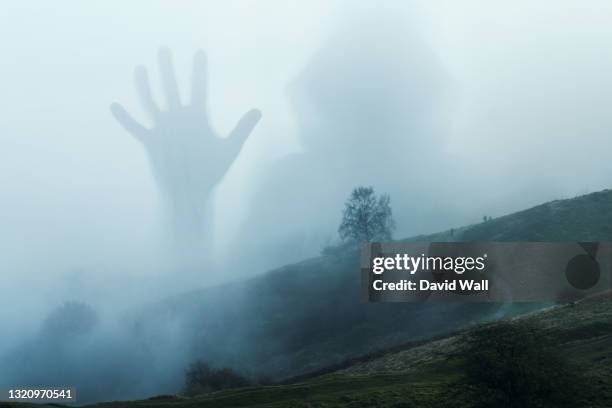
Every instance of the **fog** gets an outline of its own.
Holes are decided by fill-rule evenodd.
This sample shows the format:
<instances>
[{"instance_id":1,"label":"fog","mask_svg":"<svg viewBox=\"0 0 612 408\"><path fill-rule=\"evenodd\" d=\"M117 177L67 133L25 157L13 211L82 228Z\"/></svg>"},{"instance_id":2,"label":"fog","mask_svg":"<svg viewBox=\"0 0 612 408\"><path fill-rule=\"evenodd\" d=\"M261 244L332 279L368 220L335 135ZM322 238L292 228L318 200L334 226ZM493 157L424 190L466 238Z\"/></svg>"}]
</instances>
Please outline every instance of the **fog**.
<instances>
[{"instance_id":1,"label":"fog","mask_svg":"<svg viewBox=\"0 0 612 408\"><path fill-rule=\"evenodd\" d=\"M355 2L341 1L192 1L84 2L64 0L52 3L41 1L4 1L0 7L0 204L0 247L3 255L0 279L0 354L44 352L37 340L48 336L54 312L69 300L88 304L98 325L93 329L80 327L90 339L69 347L86 349L87 362L65 357L40 365L84 378L82 365L97 365L105 348L119 356L105 368L112 372L139 347L122 333L120 325L136 308L185 291L219 284L318 255L323 247L338 243L337 230L344 201L355 185L370 185L390 195L399 238L466 225L544 202L608 188L612 183L612 164L608 159L612 121L612 4L607 1L502 2L472 1ZM189 103L194 53L205 51L205 112L215 137L227 138L243 116L256 108L262 120L246 117L243 140L226 159L223 148L203 162L197 148L177 155L176 163L195 163L187 170L173 168L167 158L158 160L112 116L110 105L117 102L144 127L155 127L133 83L137 66L147 71L153 100L163 111L171 105L158 62L159 47L172 55L181 104ZM171 227L180 193L192 208L202 209L200 233ZM163 346L166 361L156 361L156 368L180 368L190 357L170 339ZM0 384L39 381L43 373L27 374L6 365L0 369ZM166 133L182 135L200 126L198 115L166 122ZM116 398L155 394L155 376L151 374L133 394L117 390ZM198 174L217 176L198 190ZM138 356L121 368L138 366Z\"/></svg>"}]
</instances>

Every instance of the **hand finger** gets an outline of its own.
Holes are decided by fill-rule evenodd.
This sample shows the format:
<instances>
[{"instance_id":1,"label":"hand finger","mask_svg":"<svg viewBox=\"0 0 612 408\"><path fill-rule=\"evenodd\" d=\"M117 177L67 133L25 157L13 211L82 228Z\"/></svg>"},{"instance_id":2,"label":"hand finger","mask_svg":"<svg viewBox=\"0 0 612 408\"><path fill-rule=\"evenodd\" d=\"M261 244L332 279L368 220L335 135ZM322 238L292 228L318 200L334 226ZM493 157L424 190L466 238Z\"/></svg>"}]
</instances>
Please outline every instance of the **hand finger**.
<instances>
[{"instance_id":1,"label":"hand finger","mask_svg":"<svg viewBox=\"0 0 612 408\"><path fill-rule=\"evenodd\" d=\"M167 47L161 47L158 53L158 57L161 75L162 83L168 106L169 109L175 108L180 105L180 101L178 87L174 71L171 52Z\"/></svg>"},{"instance_id":2,"label":"hand finger","mask_svg":"<svg viewBox=\"0 0 612 408\"><path fill-rule=\"evenodd\" d=\"M152 119L156 119L159 114L159 108L155 103L152 96L147 70L142 66L138 66L135 71L134 76L136 88L141 102L146 112L150 115Z\"/></svg>"},{"instance_id":3,"label":"hand finger","mask_svg":"<svg viewBox=\"0 0 612 408\"><path fill-rule=\"evenodd\" d=\"M253 109L248 112L239 120L237 124L228 137L229 142L233 145L236 154L240 151L244 143L254 128L261 118L262 114L258 109Z\"/></svg>"},{"instance_id":4,"label":"hand finger","mask_svg":"<svg viewBox=\"0 0 612 408\"><path fill-rule=\"evenodd\" d=\"M194 55L193 64L192 79L191 102L194 107L202 111L206 109L207 91L207 78L206 55L202 50L198 50Z\"/></svg>"},{"instance_id":5,"label":"hand finger","mask_svg":"<svg viewBox=\"0 0 612 408\"><path fill-rule=\"evenodd\" d=\"M123 106L117 103L113 103L110 107L111 112L120 125L142 143L144 144L146 140L147 129L131 117L131 115L125 110Z\"/></svg>"}]
</instances>

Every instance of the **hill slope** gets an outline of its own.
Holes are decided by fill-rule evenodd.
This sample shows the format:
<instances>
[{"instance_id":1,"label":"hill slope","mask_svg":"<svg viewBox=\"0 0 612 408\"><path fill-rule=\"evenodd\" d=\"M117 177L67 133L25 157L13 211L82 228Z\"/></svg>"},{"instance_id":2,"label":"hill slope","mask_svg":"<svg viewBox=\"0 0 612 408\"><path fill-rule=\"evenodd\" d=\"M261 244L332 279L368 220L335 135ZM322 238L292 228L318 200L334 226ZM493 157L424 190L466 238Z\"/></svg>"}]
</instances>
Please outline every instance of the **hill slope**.
<instances>
[{"instance_id":1,"label":"hill slope","mask_svg":"<svg viewBox=\"0 0 612 408\"><path fill-rule=\"evenodd\" d=\"M96 408L131 408L146 407L175 408L200 407L268 407L408 407L472 407L475 395L465 382L465 367L461 353L461 344L474 329L468 329L461 332L417 345L409 345L374 358L367 358L344 369L297 383L262 387L255 387L224 391L191 398L172 396L163 396L141 401L96 404ZM516 324L534 323L544 328L547 334L557 340L554 347L569 358L579 369L591 386L581 396L581 406L602 407L612 407L612 304L609 293L603 298L585 300L574 304L557 306L513 319ZM27 405L9 404L6 407Z\"/></svg>"},{"instance_id":2,"label":"hill slope","mask_svg":"<svg viewBox=\"0 0 612 408\"><path fill-rule=\"evenodd\" d=\"M502 242L523 241L532 242L547 241L580 241L584 242L593 241L610 241L612 237L612 190L608 189L570 199L557 200L542 204L531 208L467 227L457 229L452 236L450 230L439 233L414 237L406 241L498 241Z\"/></svg>"},{"instance_id":3,"label":"hill slope","mask_svg":"<svg viewBox=\"0 0 612 408\"><path fill-rule=\"evenodd\" d=\"M138 334L144 339L154 339L163 327L170 326L183 340L182 347L190 358L198 357L218 366L228 366L253 376L265 375L274 379L280 379L314 371L362 355L413 340L447 333L479 320L497 318L500 305L481 304L365 304L360 301L359 257L358 250L350 248L292 265L286 266L243 282L212 289L199 290L157 304L138 319ZM413 241L571 241L612 240L612 190L606 190L572 199L553 201L530 209L464 228L409 239ZM181 372L168 373L176 381L181 380ZM541 305L526 305L527 310ZM185 359L180 371L189 362Z\"/></svg>"},{"instance_id":4,"label":"hill slope","mask_svg":"<svg viewBox=\"0 0 612 408\"><path fill-rule=\"evenodd\" d=\"M254 379L264 375L278 382L292 377L294 384L226 392L191 400L173 398L142 402L135 405L198 404L205 406L244 406L247 401L277 406L314 395L312 400L349 405L362 406L371 400L393 402L399 399L419 401L418 406L425 406L433 398L445 398L444 385L459 378L462 372L452 365L440 365L433 350L447 350L448 339L423 345L423 341L455 332L478 322L519 314L545 305L514 305L510 308L492 304L365 304L360 301L359 255L356 249L347 248L296 264L283 267L260 276L220 287L198 290L146 306L122 328L130 342L127 350L118 349L119 355L134 355L131 372L117 374L115 382L98 384L98 395L119 398L140 398L153 394L174 394L182 388L185 368L196 359L202 359L214 366L232 368ZM607 190L573 199L556 201L479 224L440 233L412 238L407 241L569 241L612 240L612 191ZM578 308L577 318L571 318L572 310L560 308L560 330L582 336L594 332L593 345L605 354L598 355L588 342L584 343L587 353L608 363L608 337L594 338L609 334L609 325L600 322L586 330L580 322L593 320L583 313L592 309ZM592 365L605 376L609 375L599 360ZM83 390L77 377L70 383ZM84 391L80 396L81 403L89 399ZM602 315L610 321L609 310L605 309ZM374 358L384 351L390 357ZM150 384L148 388L137 388L140 383ZM609 385L607 377L598 381Z\"/></svg>"}]
</instances>

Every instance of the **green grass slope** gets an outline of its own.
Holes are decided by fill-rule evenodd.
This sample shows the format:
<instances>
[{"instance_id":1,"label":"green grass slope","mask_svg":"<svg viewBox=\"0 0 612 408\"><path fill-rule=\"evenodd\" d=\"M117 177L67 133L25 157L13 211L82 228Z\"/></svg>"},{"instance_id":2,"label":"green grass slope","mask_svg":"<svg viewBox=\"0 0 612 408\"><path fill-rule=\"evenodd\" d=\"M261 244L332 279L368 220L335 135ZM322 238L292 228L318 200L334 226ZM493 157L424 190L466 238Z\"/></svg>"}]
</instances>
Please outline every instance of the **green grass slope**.
<instances>
[{"instance_id":1,"label":"green grass slope","mask_svg":"<svg viewBox=\"0 0 612 408\"><path fill-rule=\"evenodd\" d=\"M523 241L535 242L566 241L612 241L612 190L604 190L570 199L557 200L546 203L518 212L466 227L456 228L451 236L450 230L434 234L414 237L406 241L498 241L502 242Z\"/></svg>"},{"instance_id":2,"label":"green grass slope","mask_svg":"<svg viewBox=\"0 0 612 408\"><path fill-rule=\"evenodd\" d=\"M476 321L497 317L499 305L481 304L365 304L360 301L359 250L348 248L292 265L286 266L249 280L216 288L194 291L156 304L139 317L136 325L143 339L155 339L156 327L171 323L185 343L180 346L192 351L194 355L215 365L232 367L248 375L269 377L278 380L313 372L353 358L407 342L451 332ZM464 228L409 239L427 241L569 241L612 240L612 190L606 190L571 199L554 201L523 211Z\"/></svg>"},{"instance_id":3,"label":"green grass slope","mask_svg":"<svg viewBox=\"0 0 612 408\"><path fill-rule=\"evenodd\" d=\"M236 389L189 398L174 396L162 396L140 401L105 403L92 406L98 408L128 408L151 407L170 408L205 407L302 407L306 408L341 407L472 407L476 398L473 390L467 385L461 345L473 329L468 329L445 337L415 345L411 344L376 357L366 358L341 370L292 384ZM612 304L609 293L602 298L585 300L574 304L557 306L512 319L518 324L535 323L542 327L549 337L556 339L555 346L575 364L589 383L589 390L583 395L580 406L599 407L612 407ZM8 404L7 407L18 406L26 408L27 404Z\"/></svg>"},{"instance_id":4,"label":"green grass slope","mask_svg":"<svg viewBox=\"0 0 612 408\"><path fill-rule=\"evenodd\" d=\"M261 402L299 400L305 395L318 395L346 405L352 403L348 398L358 398L360 405L369 398L390 401L400 398L422 401L418 406L426 406L426 396L438 398L445 388L438 385L460 374L445 374L445 369L426 370L429 348L412 348L409 353L391 358L386 369L370 364L349 365L365 356L376 356L384 351L455 332L478 322L499 318L500 304L367 304L360 301L359 255L357 249L346 248L295 264L286 266L250 279L219 287L193 291L148 306L131 321L132 332L125 334L136 338L143 349L153 353L160 344L167 344L171 327L172 352L177 349L185 359L176 363L174 369L157 373L161 390L178 390L183 382L183 370L196 357L218 367L230 367L251 378L266 377L276 381L300 379L297 384L220 393L195 400L154 400L135 404L150 406L158 404L209 404L205 406L244 406L243 401ZM612 241L612 191L607 190L571 199L554 201L482 223L430 235L414 237L408 241ZM573 329L580 336L584 330L567 310L560 324L567 335ZM518 314L542 305L529 305L512 308L510 314ZM307 377L341 369L335 374L321 375L304 382ZM603 323L588 330L609 330ZM607 350L605 341L597 347ZM445 343L429 343L431 348ZM405 367L418 367L417 373ZM606 355L597 357L609 362ZM382 359L376 364L387 364Z\"/></svg>"}]
</instances>

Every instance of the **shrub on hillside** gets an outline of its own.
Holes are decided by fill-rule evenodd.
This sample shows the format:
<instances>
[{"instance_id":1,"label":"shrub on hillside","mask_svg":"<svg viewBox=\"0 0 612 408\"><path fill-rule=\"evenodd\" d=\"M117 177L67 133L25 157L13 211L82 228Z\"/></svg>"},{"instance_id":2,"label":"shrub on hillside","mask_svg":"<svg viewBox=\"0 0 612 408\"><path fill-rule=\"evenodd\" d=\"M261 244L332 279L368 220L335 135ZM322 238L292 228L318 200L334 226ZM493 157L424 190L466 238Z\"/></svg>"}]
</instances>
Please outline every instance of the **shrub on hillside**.
<instances>
[{"instance_id":1,"label":"shrub on hillside","mask_svg":"<svg viewBox=\"0 0 612 408\"><path fill-rule=\"evenodd\" d=\"M580 405L578 399L583 391L585 383L559 349L553 338L538 326L524 322L503 322L478 328L467 335L467 356L466 377L474 392L475 406L491 406L512 408L545 407L570 407Z\"/></svg>"},{"instance_id":2,"label":"shrub on hillside","mask_svg":"<svg viewBox=\"0 0 612 408\"><path fill-rule=\"evenodd\" d=\"M91 332L98 322L98 316L92 307L82 302L70 301L51 311L42 323L41 334L44 338L51 339L58 339L71 338Z\"/></svg>"},{"instance_id":3,"label":"shrub on hillside","mask_svg":"<svg viewBox=\"0 0 612 408\"><path fill-rule=\"evenodd\" d=\"M185 374L185 383L184 394L190 396L226 389L237 388L247 386L251 383L247 379L230 368L222 368L218 369L212 368L206 363L198 359L188 367Z\"/></svg>"}]
</instances>

